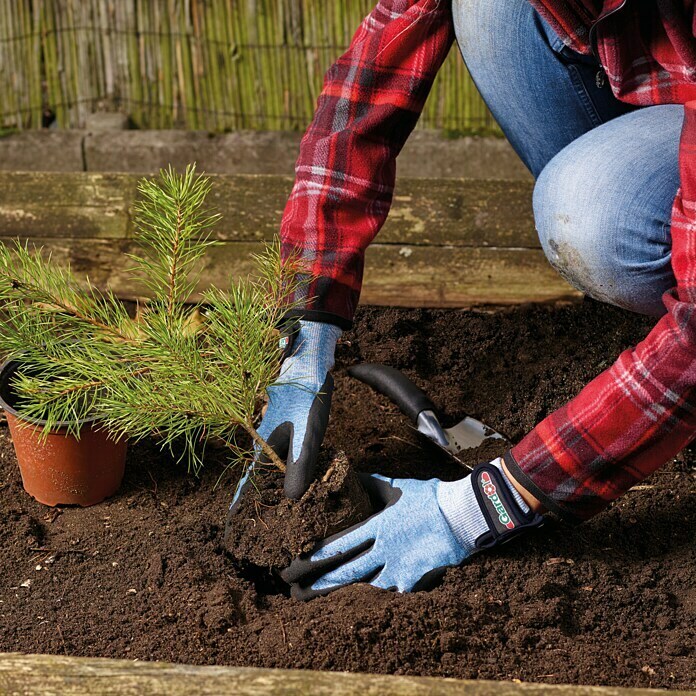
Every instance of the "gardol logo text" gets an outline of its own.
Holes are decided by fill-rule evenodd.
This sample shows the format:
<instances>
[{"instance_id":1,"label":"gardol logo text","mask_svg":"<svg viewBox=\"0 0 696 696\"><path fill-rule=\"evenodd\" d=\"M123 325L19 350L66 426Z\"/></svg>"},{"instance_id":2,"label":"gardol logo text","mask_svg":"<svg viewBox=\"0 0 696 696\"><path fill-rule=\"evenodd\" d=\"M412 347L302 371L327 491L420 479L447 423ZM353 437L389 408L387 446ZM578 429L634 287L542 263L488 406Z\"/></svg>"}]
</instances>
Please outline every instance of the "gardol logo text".
<instances>
[{"instance_id":1,"label":"gardol logo text","mask_svg":"<svg viewBox=\"0 0 696 696\"><path fill-rule=\"evenodd\" d=\"M500 522L509 529L514 529L515 525L497 493L497 489L488 472L485 471L481 473L480 484L484 493L492 503L499 517Z\"/></svg>"}]
</instances>

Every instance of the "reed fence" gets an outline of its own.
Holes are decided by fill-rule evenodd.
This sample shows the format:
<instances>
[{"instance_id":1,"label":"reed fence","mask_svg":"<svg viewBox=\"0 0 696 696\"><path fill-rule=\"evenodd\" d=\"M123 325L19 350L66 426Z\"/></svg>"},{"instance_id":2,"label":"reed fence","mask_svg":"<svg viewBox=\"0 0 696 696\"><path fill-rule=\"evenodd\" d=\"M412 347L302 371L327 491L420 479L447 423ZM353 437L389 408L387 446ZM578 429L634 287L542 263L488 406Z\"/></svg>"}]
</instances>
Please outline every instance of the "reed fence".
<instances>
[{"instance_id":1,"label":"reed fence","mask_svg":"<svg viewBox=\"0 0 696 696\"><path fill-rule=\"evenodd\" d=\"M96 109L127 112L137 127L202 129L218 132L237 129L302 130L311 118L325 71L346 46L361 20L377 0L0 0L0 128L38 128L52 120L61 128L84 127L85 117ZM495 131L495 124L481 99L455 48L439 73L419 127L468 132Z\"/></svg>"}]
</instances>

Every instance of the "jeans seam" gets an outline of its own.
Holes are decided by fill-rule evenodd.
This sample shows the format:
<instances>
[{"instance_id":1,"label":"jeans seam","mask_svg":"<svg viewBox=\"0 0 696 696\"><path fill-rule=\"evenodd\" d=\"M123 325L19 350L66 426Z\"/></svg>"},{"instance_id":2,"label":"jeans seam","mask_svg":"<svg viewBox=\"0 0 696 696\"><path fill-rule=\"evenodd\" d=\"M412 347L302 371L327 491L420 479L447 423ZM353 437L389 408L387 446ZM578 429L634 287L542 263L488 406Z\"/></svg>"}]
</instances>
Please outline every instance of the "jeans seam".
<instances>
[{"instance_id":1,"label":"jeans seam","mask_svg":"<svg viewBox=\"0 0 696 696\"><path fill-rule=\"evenodd\" d=\"M671 243L671 221L665 221L662 226L662 235L664 243Z\"/></svg>"},{"instance_id":2,"label":"jeans seam","mask_svg":"<svg viewBox=\"0 0 696 696\"><path fill-rule=\"evenodd\" d=\"M577 66L571 65L567 65L568 73L577 95L592 123L595 128L603 124L603 121L600 116L579 73Z\"/></svg>"}]
</instances>

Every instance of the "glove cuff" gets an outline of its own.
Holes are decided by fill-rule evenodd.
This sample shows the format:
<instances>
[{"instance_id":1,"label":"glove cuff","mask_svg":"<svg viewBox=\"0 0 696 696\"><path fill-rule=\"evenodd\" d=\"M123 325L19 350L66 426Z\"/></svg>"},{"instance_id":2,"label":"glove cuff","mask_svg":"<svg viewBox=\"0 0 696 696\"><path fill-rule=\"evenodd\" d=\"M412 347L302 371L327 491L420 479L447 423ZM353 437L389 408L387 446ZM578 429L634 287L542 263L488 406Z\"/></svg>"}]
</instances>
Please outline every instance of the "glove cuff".
<instances>
[{"instance_id":1,"label":"glove cuff","mask_svg":"<svg viewBox=\"0 0 696 696\"><path fill-rule=\"evenodd\" d=\"M488 463L478 465L468 477L451 483L441 483L438 487L437 497L439 506L455 537L465 550L469 553L501 543L526 528L540 525L544 519L531 511L505 474L502 468L502 460L499 458Z\"/></svg>"},{"instance_id":2,"label":"glove cuff","mask_svg":"<svg viewBox=\"0 0 696 696\"><path fill-rule=\"evenodd\" d=\"M299 330L294 333L292 345L289 350L289 357L284 361L279 380L286 380L295 379L307 383L323 384L327 374L334 366L334 357L336 344L342 333L340 328L329 323L299 320Z\"/></svg>"},{"instance_id":3,"label":"glove cuff","mask_svg":"<svg viewBox=\"0 0 696 696\"><path fill-rule=\"evenodd\" d=\"M529 528L537 527L543 524L543 517L532 511L507 477L502 467L502 458L494 462L477 465L471 473L472 487L481 511L487 522L488 532L476 539L476 548L481 549L489 548L505 542Z\"/></svg>"}]
</instances>

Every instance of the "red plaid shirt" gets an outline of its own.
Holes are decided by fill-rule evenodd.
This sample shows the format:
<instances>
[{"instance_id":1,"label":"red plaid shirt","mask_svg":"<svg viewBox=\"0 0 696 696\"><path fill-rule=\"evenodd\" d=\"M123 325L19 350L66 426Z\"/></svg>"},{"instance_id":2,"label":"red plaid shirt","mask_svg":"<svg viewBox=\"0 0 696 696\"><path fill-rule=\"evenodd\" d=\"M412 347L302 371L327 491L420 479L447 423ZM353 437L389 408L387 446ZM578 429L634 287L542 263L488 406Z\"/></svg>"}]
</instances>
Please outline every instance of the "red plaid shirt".
<instances>
[{"instance_id":1,"label":"red plaid shirt","mask_svg":"<svg viewBox=\"0 0 696 696\"><path fill-rule=\"evenodd\" d=\"M624 352L613 366L594 379L571 402L546 418L506 455L512 473L550 509L572 520L587 519L679 452L696 433L696 101L696 77L695 0L529 0L571 48L582 53L597 52L618 99L641 106L668 103L686 104L680 154L681 185L672 210L672 264L678 286L664 297L668 311L641 344ZM443 0L381 0L359 27L347 52L328 70L314 119L304 135L296 168L296 180L282 220L281 237L285 254L298 249L317 277L307 291L304 316L349 327L360 295L365 250L385 222L391 203L395 179L395 159L417 121L436 74L455 39L449 1Z\"/></svg>"}]
</instances>

